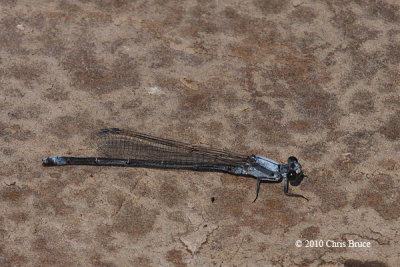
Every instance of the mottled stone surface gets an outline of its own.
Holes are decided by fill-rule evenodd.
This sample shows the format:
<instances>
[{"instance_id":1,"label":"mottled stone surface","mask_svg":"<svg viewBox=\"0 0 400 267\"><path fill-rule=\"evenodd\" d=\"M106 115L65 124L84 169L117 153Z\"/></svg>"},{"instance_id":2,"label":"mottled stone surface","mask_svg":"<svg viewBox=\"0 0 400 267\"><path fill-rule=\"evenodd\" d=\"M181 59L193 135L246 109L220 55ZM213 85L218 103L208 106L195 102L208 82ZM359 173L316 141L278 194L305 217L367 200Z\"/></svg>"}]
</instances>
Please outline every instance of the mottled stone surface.
<instances>
[{"instance_id":1,"label":"mottled stone surface","mask_svg":"<svg viewBox=\"0 0 400 267\"><path fill-rule=\"evenodd\" d=\"M329 266L336 263L347 266L396 266L399 261L400 182L398 176L400 169L400 4L397 0L336 1L278 0L257 0L235 1L213 0L184 1L64 0L50 1L4 0L0 5L0 266L211 266L291 266ZM90 139L91 132L104 127L120 127L191 143L211 145L247 154L254 153L284 162L289 155L297 155L308 176L300 186L290 190L306 195L311 201L285 197L282 184L263 184L257 202L252 203L255 192L255 180L225 174L80 166L45 168L41 166L41 158L52 155L95 156L99 155ZM346 243L350 240L372 243L370 248L326 247L327 240ZM323 240L324 247L305 247L307 240ZM303 248L295 247L296 240L303 240Z\"/></svg>"}]
</instances>

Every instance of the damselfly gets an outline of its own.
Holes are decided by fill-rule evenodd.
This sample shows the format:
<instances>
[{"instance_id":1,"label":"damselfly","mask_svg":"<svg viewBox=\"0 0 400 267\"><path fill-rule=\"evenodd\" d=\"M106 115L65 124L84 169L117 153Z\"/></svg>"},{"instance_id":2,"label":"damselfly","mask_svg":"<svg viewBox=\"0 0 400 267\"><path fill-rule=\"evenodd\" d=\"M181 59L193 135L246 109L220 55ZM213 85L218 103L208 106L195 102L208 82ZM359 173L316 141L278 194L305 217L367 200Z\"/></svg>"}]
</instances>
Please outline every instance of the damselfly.
<instances>
[{"instance_id":1,"label":"damselfly","mask_svg":"<svg viewBox=\"0 0 400 267\"><path fill-rule=\"evenodd\" d=\"M256 196L253 202L257 200L261 182L279 182L284 181L284 192L287 196L307 198L301 195L288 193L289 183L293 186L298 186L305 176L302 171L301 166L297 159L292 156L288 158L287 164L281 164L268 158L263 157L256 155L247 156L222 150L200 146L196 146L176 141L156 137L132 131L113 128L100 130L95 136L99 150L108 157L73 157L57 156L44 158L42 162L44 166L83 165L106 166L137 167L167 169L179 169L208 172L222 172L240 176L252 177L257 179L256 190Z\"/></svg>"}]
</instances>

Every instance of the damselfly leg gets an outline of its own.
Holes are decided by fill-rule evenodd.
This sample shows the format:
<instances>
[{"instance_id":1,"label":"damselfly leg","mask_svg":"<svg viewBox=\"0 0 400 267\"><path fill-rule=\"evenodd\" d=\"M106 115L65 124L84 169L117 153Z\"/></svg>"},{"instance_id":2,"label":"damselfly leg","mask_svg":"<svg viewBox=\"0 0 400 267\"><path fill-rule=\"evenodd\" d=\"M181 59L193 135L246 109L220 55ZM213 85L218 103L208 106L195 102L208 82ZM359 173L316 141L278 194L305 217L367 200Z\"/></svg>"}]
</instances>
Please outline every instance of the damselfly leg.
<instances>
[{"instance_id":1,"label":"damselfly leg","mask_svg":"<svg viewBox=\"0 0 400 267\"><path fill-rule=\"evenodd\" d=\"M298 197L306 199L308 201L309 201L308 198L304 197L303 195L290 193L288 192L289 184L289 180L290 179L286 178L284 180L284 192L287 196L292 197Z\"/></svg>"},{"instance_id":2,"label":"damselfly leg","mask_svg":"<svg viewBox=\"0 0 400 267\"><path fill-rule=\"evenodd\" d=\"M253 203L257 200L259 192L261 180L259 179L257 179L256 190L256 196L254 200L253 199Z\"/></svg>"}]
</instances>

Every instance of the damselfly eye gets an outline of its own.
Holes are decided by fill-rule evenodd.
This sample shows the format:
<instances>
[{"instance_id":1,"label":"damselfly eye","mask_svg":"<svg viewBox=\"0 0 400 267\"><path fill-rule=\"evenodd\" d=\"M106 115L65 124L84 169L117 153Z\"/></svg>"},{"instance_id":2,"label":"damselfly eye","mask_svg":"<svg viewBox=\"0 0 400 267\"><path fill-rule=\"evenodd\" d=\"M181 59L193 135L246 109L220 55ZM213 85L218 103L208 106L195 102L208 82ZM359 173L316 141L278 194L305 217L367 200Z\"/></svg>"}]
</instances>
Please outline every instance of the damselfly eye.
<instances>
[{"instance_id":1,"label":"damselfly eye","mask_svg":"<svg viewBox=\"0 0 400 267\"><path fill-rule=\"evenodd\" d=\"M296 179L295 180L291 180L289 181L292 186L298 186L302 181L305 176L305 175L301 173L302 174L296 175Z\"/></svg>"},{"instance_id":2,"label":"damselfly eye","mask_svg":"<svg viewBox=\"0 0 400 267\"><path fill-rule=\"evenodd\" d=\"M290 169L295 169L297 164L298 165L299 165L298 162L297 158L293 156L290 156L288 159L288 165Z\"/></svg>"},{"instance_id":3,"label":"damselfly eye","mask_svg":"<svg viewBox=\"0 0 400 267\"><path fill-rule=\"evenodd\" d=\"M291 155L288 159L288 163L290 164L293 163L297 163L298 161L296 157L292 156Z\"/></svg>"},{"instance_id":4,"label":"damselfly eye","mask_svg":"<svg viewBox=\"0 0 400 267\"><path fill-rule=\"evenodd\" d=\"M296 180L297 175L295 171L292 170L287 173L287 178L290 180L288 181L292 181Z\"/></svg>"}]
</instances>

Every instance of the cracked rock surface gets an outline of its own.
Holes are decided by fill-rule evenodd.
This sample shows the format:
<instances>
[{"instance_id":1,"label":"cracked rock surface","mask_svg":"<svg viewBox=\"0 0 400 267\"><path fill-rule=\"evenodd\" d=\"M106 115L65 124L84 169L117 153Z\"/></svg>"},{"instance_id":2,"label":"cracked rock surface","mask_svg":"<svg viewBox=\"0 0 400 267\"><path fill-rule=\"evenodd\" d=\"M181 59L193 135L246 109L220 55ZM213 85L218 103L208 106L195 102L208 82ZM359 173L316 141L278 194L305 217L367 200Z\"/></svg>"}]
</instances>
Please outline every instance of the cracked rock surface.
<instances>
[{"instance_id":1,"label":"cracked rock surface","mask_svg":"<svg viewBox=\"0 0 400 267\"><path fill-rule=\"evenodd\" d=\"M282 266L301 265L306 266L359 265L392 266L398 264L400 201L398 174L400 170L400 3L395 0L336 1L278 0L119 1L115 0L99 1L59 0L53 1L3 0L0 7L0 266ZM109 167L72 166L45 168L41 166L41 158L49 156L101 156L90 138L93 131L106 127L119 127L198 145L206 145L250 155L257 154L282 162L295 154L308 176L299 187L290 187L291 192L305 195L310 201L286 197L283 193L283 184L262 184L258 201L254 203L256 180L224 174ZM360 245L369 247L350 247L353 241ZM302 247L296 247L296 240L302 241Z\"/></svg>"}]
</instances>

